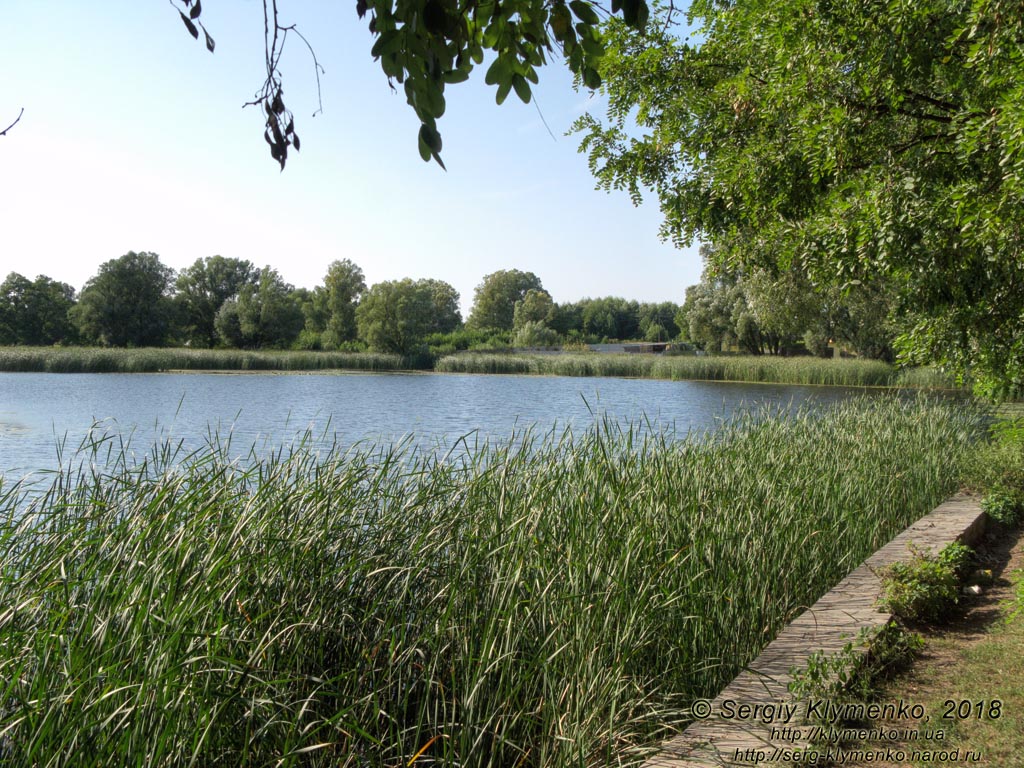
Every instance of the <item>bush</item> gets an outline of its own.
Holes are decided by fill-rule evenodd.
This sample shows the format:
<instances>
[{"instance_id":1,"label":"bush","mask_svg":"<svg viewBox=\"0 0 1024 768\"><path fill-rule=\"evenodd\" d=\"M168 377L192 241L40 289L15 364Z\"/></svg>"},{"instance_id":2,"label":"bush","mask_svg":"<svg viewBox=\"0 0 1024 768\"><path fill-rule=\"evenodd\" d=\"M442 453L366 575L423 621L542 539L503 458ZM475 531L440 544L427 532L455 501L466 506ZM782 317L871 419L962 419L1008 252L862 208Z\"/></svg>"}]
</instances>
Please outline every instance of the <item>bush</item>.
<instances>
[{"instance_id":1,"label":"bush","mask_svg":"<svg viewBox=\"0 0 1024 768\"><path fill-rule=\"evenodd\" d=\"M937 557L939 563L953 571L960 583L966 578L975 560L975 553L971 548L959 542L952 542L941 550Z\"/></svg>"},{"instance_id":2,"label":"bush","mask_svg":"<svg viewBox=\"0 0 1024 768\"><path fill-rule=\"evenodd\" d=\"M310 329L304 328L299 334L292 346L293 349L307 351L321 350L323 347L321 334Z\"/></svg>"},{"instance_id":3,"label":"bush","mask_svg":"<svg viewBox=\"0 0 1024 768\"><path fill-rule=\"evenodd\" d=\"M512 344L515 347L549 347L556 346L559 342L559 336L557 332L547 327L541 322L532 321L523 324L515 334Z\"/></svg>"},{"instance_id":4,"label":"bush","mask_svg":"<svg viewBox=\"0 0 1024 768\"><path fill-rule=\"evenodd\" d=\"M945 617L958 600L960 583L973 558L973 553L968 547L954 542L935 555L914 549L912 558L906 562L893 563L882 571L883 594L880 604L901 618L914 621L935 622Z\"/></svg>"},{"instance_id":5,"label":"bush","mask_svg":"<svg viewBox=\"0 0 1024 768\"><path fill-rule=\"evenodd\" d=\"M878 681L889 678L904 669L923 650L924 642L920 635L909 631L898 622L892 621L877 629L864 629L840 651L831 655L819 649L808 657L806 667L790 669L791 679L787 687L797 700L825 699L838 703L861 703L876 698Z\"/></svg>"},{"instance_id":6,"label":"bush","mask_svg":"<svg viewBox=\"0 0 1024 768\"><path fill-rule=\"evenodd\" d=\"M1024 490L1010 488L998 483L989 493L984 496L981 502L981 509L993 520L1007 526L1016 526L1021 520L1024 515Z\"/></svg>"}]
</instances>

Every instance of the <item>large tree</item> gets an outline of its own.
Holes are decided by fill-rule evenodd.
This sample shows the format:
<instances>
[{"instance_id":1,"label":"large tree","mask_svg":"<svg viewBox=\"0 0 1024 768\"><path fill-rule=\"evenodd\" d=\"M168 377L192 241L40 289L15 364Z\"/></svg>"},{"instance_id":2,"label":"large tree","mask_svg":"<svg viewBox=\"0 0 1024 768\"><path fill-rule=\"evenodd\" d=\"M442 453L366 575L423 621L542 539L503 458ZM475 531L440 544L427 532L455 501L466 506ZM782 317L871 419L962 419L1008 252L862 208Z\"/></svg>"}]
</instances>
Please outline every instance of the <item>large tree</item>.
<instances>
[{"instance_id":1,"label":"large tree","mask_svg":"<svg viewBox=\"0 0 1024 768\"><path fill-rule=\"evenodd\" d=\"M581 303L583 307L583 330L587 336L602 339L628 340L636 338L639 332L639 303L634 300L629 300L619 297L602 297L593 299L584 299Z\"/></svg>"},{"instance_id":2,"label":"large tree","mask_svg":"<svg viewBox=\"0 0 1024 768\"><path fill-rule=\"evenodd\" d=\"M230 346L253 348L258 347L286 348L295 341L303 327L305 320L302 309L301 297L292 286L284 281L275 269L266 266L260 270L258 284L243 284L237 298L225 301L217 315L215 324L222 342Z\"/></svg>"},{"instance_id":3,"label":"large tree","mask_svg":"<svg viewBox=\"0 0 1024 768\"><path fill-rule=\"evenodd\" d=\"M555 304L549 293L542 289L530 289L524 294L522 299L514 304L513 327L517 331L529 323L537 323L546 326L555 318Z\"/></svg>"},{"instance_id":4,"label":"large tree","mask_svg":"<svg viewBox=\"0 0 1024 768\"><path fill-rule=\"evenodd\" d=\"M682 323L682 335L689 341L710 352L730 351L733 347L748 354L761 354L766 351L763 337L751 310L744 287L738 279L732 276L709 274L706 270L700 283L687 288L685 301L678 315L677 323Z\"/></svg>"},{"instance_id":5,"label":"large tree","mask_svg":"<svg viewBox=\"0 0 1024 768\"><path fill-rule=\"evenodd\" d=\"M845 289L862 284L884 284L895 292L903 333L897 342L906 360L943 363L972 374L994 392L1024 385L1024 152L1024 58L1019 54L1024 22L1019 6L1002 0L925 0L913 3L803 0L698 0L691 5L693 41L682 40L669 25L651 23L643 36L613 20L606 26L608 53L600 64L610 109L605 123L589 115L577 125L600 185L627 189L637 199L648 186L658 194L664 216L663 234L680 243L707 238L719 245L720 265L801 270L814 282ZM635 116L642 136L631 127Z\"/></svg>"},{"instance_id":6,"label":"large tree","mask_svg":"<svg viewBox=\"0 0 1024 768\"><path fill-rule=\"evenodd\" d=\"M678 335L680 330L676 324L675 317L679 310L679 306L672 302L663 302L659 303L643 303L639 304L638 321L638 331L640 336L648 341L666 341L674 338Z\"/></svg>"},{"instance_id":7,"label":"large tree","mask_svg":"<svg viewBox=\"0 0 1024 768\"><path fill-rule=\"evenodd\" d=\"M357 334L355 313L360 297L366 290L365 278L361 268L349 259L342 259L331 263L325 276L323 290L323 299L326 311L325 335L324 340L325 346L335 347L344 342L354 340Z\"/></svg>"},{"instance_id":8,"label":"large tree","mask_svg":"<svg viewBox=\"0 0 1024 768\"><path fill-rule=\"evenodd\" d=\"M498 271L485 276L474 292L474 303L467 322L471 327L481 329L487 328L510 331L513 327L516 302L521 302L530 290L543 291L541 280L533 273L512 269Z\"/></svg>"},{"instance_id":9,"label":"large tree","mask_svg":"<svg viewBox=\"0 0 1024 768\"><path fill-rule=\"evenodd\" d=\"M12 271L0 286L0 344L48 345L58 343L72 341L76 335L69 313L75 302L75 292L71 286L40 274L34 281Z\"/></svg>"},{"instance_id":10,"label":"large tree","mask_svg":"<svg viewBox=\"0 0 1024 768\"><path fill-rule=\"evenodd\" d=\"M170 294L174 271L162 263L157 254L146 252L130 252L119 258L105 262L83 288L79 301L72 313L82 335L88 341L111 346L159 346L165 342L172 310Z\"/></svg>"},{"instance_id":11,"label":"large tree","mask_svg":"<svg viewBox=\"0 0 1024 768\"><path fill-rule=\"evenodd\" d=\"M458 294L453 287L443 281L429 279L417 280L407 279L381 282L374 285L365 293L356 311L359 335L373 350L406 355L418 352L425 347L425 339L428 335L453 330L458 324Z\"/></svg>"},{"instance_id":12,"label":"large tree","mask_svg":"<svg viewBox=\"0 0 1024 768\"><path fill-rule=\"evenodd\" d=\"M453 286L445 281L427 278L416 282L420 287L430 292L432 307L431 333L449 333L455 330L463 323L459 309L460 295Z\"/></svg>"},{"instance_id":13,"label":"large tree","mask_svg":"<svg viewBox=\"0 0 1024 768\"><path fill-rule=\"evenodd\" d=\"M249 261L215 255L202 259L198 259L189 267L180 272L175 283L176 292L175 301L180 309L180 318L185 339L196 345L211 347L217 343L218 338L215 326L216 315L225 301L237 297L243 286L254 286L258 284L259 270Z\"/></svg>"}]
</instances>

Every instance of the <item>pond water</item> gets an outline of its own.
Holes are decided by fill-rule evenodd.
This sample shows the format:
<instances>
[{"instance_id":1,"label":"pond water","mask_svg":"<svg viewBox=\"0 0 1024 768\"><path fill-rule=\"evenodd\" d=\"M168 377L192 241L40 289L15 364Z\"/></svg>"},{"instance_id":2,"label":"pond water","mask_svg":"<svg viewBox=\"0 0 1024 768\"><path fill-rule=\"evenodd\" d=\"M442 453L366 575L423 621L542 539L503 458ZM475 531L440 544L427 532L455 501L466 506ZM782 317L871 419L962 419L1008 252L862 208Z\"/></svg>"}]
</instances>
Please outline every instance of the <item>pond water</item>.
<instances>
[{"instance_id":1,"label":"pond water","mask_svg":"<svg viewBox=\"0 0 1024 768\"><path fill-rule=\"evenodd\" d=\"M542 377L494 375L333 373L329 374L58 374L0 373L0 473L9 479L58 466L58 445L64 444L64 456L70 456L89 432L129 437L136 453L145 455L156 440L183 441L186 447L199 448L211 435L230 436L232 450L244 455L254 444L261 451L293 442L308 430L322 443L346 446L361 441L393 442L409 436L422 446L453 446L460 437L505 439L530 427L541 432L565 427L586 428L599 417L683 433L710 430L740 407L769 403L792 409L806 403L831 404L864 391L844 388L735 384L601 378Z\"/></svg>"}]
</instances>

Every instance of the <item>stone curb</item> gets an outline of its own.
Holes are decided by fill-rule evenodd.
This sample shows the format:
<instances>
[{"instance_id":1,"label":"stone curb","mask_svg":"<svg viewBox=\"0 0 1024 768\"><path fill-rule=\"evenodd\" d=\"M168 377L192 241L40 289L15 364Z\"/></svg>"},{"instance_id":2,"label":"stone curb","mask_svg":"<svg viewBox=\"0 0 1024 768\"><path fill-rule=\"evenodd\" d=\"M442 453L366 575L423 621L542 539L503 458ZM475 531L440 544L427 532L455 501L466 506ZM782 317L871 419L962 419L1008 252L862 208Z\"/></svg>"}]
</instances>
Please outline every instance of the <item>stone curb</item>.
<instances>
[{"instance_id":1,"label":"stone curb","mask_svg":"<svg viewBox=\"0 0 1024 768\"><path fill-rule=\"evenodd\" d=\"M753 764L742 756L801 746L779 736L778 730L753 718L722 718L725 703L756 705L795 703L788 689L792 668L806 668L811 655L820 650L830 654L839 652L862 631L884 627L894 616L875 607L881 592L881 582L876 573L890 563L908 561L913 556L908 545L912 542L918 550L936 552L956 540L971 545L978 541L984 530L985 519L978 498L960 494L949 499L895 537L787 626L771 644L710 703L710 718L691 723L683 732L663 744L660 752L643 764L645 768L707 768Z\"/></svg>"}]
</instances>

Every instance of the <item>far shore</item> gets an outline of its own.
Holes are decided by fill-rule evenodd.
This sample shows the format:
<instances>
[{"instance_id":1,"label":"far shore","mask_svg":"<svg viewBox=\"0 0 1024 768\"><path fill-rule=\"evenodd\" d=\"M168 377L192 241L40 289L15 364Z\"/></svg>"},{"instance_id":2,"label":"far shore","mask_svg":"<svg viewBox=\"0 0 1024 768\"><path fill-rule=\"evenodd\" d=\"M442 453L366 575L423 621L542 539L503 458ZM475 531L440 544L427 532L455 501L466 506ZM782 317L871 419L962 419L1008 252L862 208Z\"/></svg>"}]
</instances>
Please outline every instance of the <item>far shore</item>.
<instances>
[{"instance_id":1,"label":"far shore","mask_svg":"<svg viewBox=\"0 0 1024 768\"><path fill-rule=\"evenodd\" d=\"M373 352L164 348L2 347L0 351L0 372L91 373L208 373L225 374L258 373L443 373L529 375L708 381L727 383L859 387L877 389L916 389L942 391L968 391L939 371L931 368L901 368L881 361L852 358L834 360L808 356L796 357L608 352L462 351L454 354L405 356Z\"/></svg>"}]
</instances>

